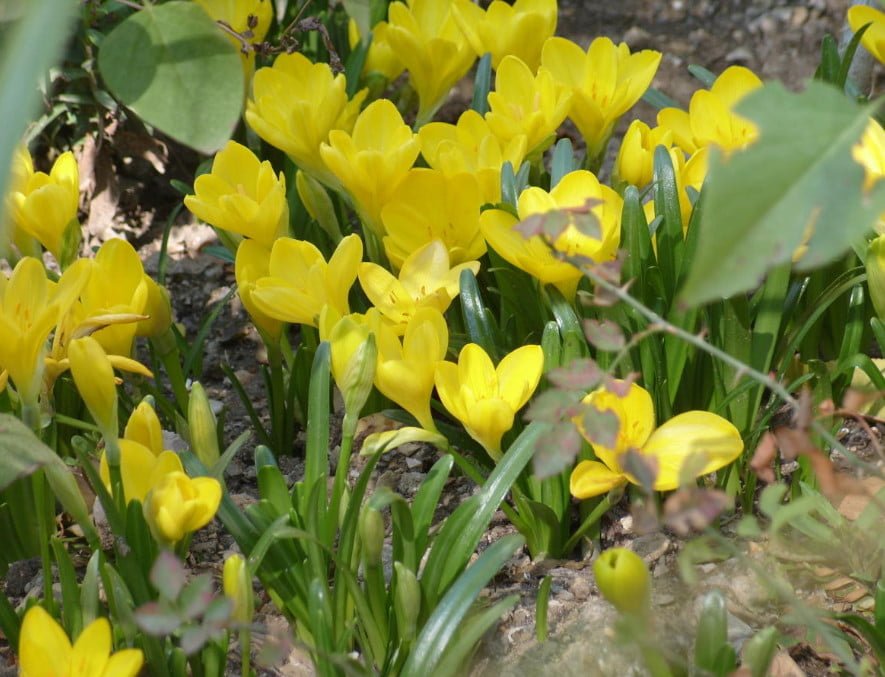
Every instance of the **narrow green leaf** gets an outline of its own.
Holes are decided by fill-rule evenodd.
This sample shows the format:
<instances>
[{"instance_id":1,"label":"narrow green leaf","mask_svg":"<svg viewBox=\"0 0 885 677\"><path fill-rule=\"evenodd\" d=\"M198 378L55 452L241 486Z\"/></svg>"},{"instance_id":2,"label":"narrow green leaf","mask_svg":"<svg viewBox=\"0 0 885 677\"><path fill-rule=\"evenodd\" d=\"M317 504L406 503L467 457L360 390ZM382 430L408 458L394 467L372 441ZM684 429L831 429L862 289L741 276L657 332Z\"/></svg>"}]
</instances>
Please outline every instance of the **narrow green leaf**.
<instances>
[{"instance_id":1,"label":"narrow green leaf","mask_svg":"<svg viewBox=\"0 0 885 677\"><path fill-rule=\"evenodd\" d=\"M471 108L481 115L485 115L489 111L488 96L491 86L492 77L491 54L487 53L481 57L477 66L476 74L474 80L474 90L471 104Z\"/></svg>"},{"instance_id":2,"label":"narrow green leaf","mask_svg":"<svg viewBox=\"0 0 885 677\"><path fill-rule=\"evenodd\" d=\"M543 578L538 590L536 601L536 637L537 641L542 642L546 641L548 634L547 617L549 598L552 582L552 576L548 575Z\"/></svg>"},{"instance_id":3,"label":"narrow green leaf","mask_svg":"<svg viewBox=\"0 0 885 677\"><path fill-rule=\"evenodd\" d=\"M464 320L470 341L481 346L495 363L499 360L500 356L494 339L496 332L492 324L491 318L485 311L485 304L475 276L471 270L467 269L461 271L459 281L460 292L459 296Z\"/></svg>"},{"instance_id":4,"label":"narrow green leaf","mask_svg":"<svg viewBox=\"0 0 885 677\"><path fill-rule=\"evenodd\" d=\"M71 637L77 637L84 626L79 603L79 587L76 572L70 556L62 543L56 536L50 537L50 543L56 563L62 594L62 603L63 625Z\"/></svg>"},{"instance_id":5,"label":"narrow green leaf","mask_svg":"<svg viewBox=\"0 0 885 677\"><path fill-rule=\"evenodd\" d=\"M792 94L779 84L769 84L740 103L737 111L757 123L761 137L745 151L733 154L727 161L714 152L704 190L707 194L696 256L680 298L685 304L697 304L753 288L770 267L790 260L798 247L808 238L806 251L796 264L798 270L807 270L840 257L858 237L869 231L885 207L885 186L880 184L863 193L864 170L852 157L851 149L858 141L876 107L859 107L831 86L812 81L802 94Z\"/></svg>"},{"instance_id":6,"label":"narrow green leaf","mask_svg":"<svg viewBox=\"0 0 885 677\"><path fill-rule=\"evenodd\" d=\"M681 272L684 253L684 244L683 225L679 197L679 188L674 167L668 149L659 145L654 152L654 198L655 214L663 219L656 232L657 250L657 258L663 278L668 300L672 298Z\"/></svg>"},{"instance_id":7,"label":"narrow green leaf","mask_svg":"<svg viewBox=\"0 0 885 677\"><path fill-rule=\"evenodd\" d=\"M429 531L440 496L451 471L454 461L450 454L446 454L435 463L423 481L416 494L412 504L412 514L415 536L415 548L418 559L422 557L427 544Z\"/></svg>"},{"instance_id":8,"label":"narrow green leaf","mask_svg":"<svg viewBox=\"0 0 885 677\"><path fill-rule=\"evenodd\" d=\"M725 599L721 592L717 590L709 593L704 597L698 625L695 643L695 663L698 667L715 673L717 658L720 650L727 642L727 621Z\"/></svg>"},{"instance_id":9,"label":"narrow green leaf","mask_svg":"<svg viewBox=\"0 0 885 677\"><path fill-rule=\"evenodd\" d=\"M461 622L481 590L525 541L518 535L509 535L498 540L483 553L454 583L436 607L422 629L416 641L412 652L401 674L405 677L416 677L435 674L436 669L444 657L446 649L454 641L459 630Z\"/></svg>"},{"instance_id":10,"label":"narrow green leaf","mask_svg":"<svg viewBox=\"0 0 885 677\"><path fill-rule=\"evenodd\" d=\"M0 414L0 491L5 489L18 479L29 476L43 466L62 463L54 451L39 440L30 429L18 419L8 414Z\"/></svg>"},{"instance_id":11,"label":"narrow green leaf","mask_svg":"<svg viewBox=\"0 0 885 677\"><path fill-rule=\"evenodd\" d=\"M570 139L565 136L555 144L551 163L550 184L551 191L564 176L579 168L579 166L574 156L574 149Z\"/></svg>"},{"instance_id":12,"label":"narrow green leaf","mask_svg":"<svg viewBox=\"0 0 885 677\"><path fill-rule=\"evenodd\" d=\"M229 139L239 120L243 102L244 85L242 64L237 49L202 8L193 2L174 1L159 5L149 4L117 25L103 40L98 56L99 71L111 92L144 120L180 142L206 154L216 151Z\"/></svg>"},{"instance_id":13,"label":"narrow green leaf","mask_svg":"<svg viewBox=\"0 0 885 677\"><path fill-rule=\"evenodd\" d=\"M318 347L315 354L311 371L308 400L308 420L304 484L309 492L328 471L330 389L331 385L330 368L330 346L328 342L323 342ZM299 509L302 514L307 514L309 494L305 492Z\"/></svg>"}]
</instances>

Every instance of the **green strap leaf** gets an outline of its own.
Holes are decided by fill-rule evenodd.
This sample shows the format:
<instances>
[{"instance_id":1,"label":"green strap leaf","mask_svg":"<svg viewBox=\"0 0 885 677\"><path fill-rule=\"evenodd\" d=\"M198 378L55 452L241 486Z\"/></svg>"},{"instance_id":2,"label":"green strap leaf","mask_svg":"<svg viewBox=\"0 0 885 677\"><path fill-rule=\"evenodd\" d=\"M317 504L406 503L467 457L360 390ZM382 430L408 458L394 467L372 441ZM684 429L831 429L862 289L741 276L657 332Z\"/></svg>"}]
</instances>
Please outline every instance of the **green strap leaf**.
<instances>
[{"instance_id":1,"label":"green strap leaf","mask_svg":"<svg viewBox=\"0 0 885 677\"><path fill-rule=\"evenodd\" d=\"M726 161L718 154L713 154L705 188L706 200L702 216L697 252L681 295L682 303L697 304L751 289L773 265L790 261L798 247L809 237L806 250L795 266L800 270L808 270L840 257L857 237L867 233L885 207L885 185L880 184L864 195L862 189L864 170L852 157L851 148L858 142L874 109L857 106L831 86L812 81L802 94L793 94L777 83L767 85L738 106L738 112L754 121L760 127L760 138L744 152L735 153Z\"/></svg>"}]
</instances>

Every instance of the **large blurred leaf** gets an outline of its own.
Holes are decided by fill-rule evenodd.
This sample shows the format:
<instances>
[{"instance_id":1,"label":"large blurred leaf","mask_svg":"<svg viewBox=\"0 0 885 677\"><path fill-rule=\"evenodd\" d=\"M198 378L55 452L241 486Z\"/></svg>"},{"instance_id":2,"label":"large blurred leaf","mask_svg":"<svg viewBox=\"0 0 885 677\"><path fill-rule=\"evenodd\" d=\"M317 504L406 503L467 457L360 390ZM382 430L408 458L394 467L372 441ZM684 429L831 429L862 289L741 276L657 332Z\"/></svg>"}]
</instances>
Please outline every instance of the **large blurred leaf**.
<instances>
[{"instance_id":1,"label":"large blurred leaf","mask_svg":"<svg viewBox=\"0 0 885 677\"><path fill-rule=\"evenodd\" d=\"M54 451L40 441L31 430L15 417L7 414L0 414L0 490L4 489L18 479L30 475L41 467L51 464L62 463Z\"/></svg>"},{"instance_id":2,"label":"large blurred leaf","mask_svg":"<svg viewBox=\"0 0 885 677\"><path fill-rule=\"evenodd\" d=\"M866 194L862 190L864 170L852 157L851 148L858 142L873 110L858 106L830 85L812 81L804 92L795 95L779 84L769 84L740 103L737 111L760 126L760 139L745 151L733 154L727 161L714 153L705 187L705 204L700 226L698 246L686 284L681 293L681 302L696 304L752 289L772 266L788 261L810 233L807 249L795 267L803 271L831 261L843 254L854 240L868 231L885 208L885 185L880 184Z\"/></svg>"},{"instance_id":3,"label":"large blurred leaf","mask_svg":"<svg viewBox=\"0 0 885 677\"><path fill-rule=\"evenodd\" d=\"M196 3L176 1L157 6L148 5L122 22L108 34L102 43L98 58L99 69L110 91L145 121L178 141L207 154L219 149L230 137L239 119L243 101L243 70L237 50L205 12Z\"/></svg>"},{"instance_id":4,"label":"large blurred leaf","mask_svg":"<svg viewBox=\"0 0 885 677\"><path fill-rule=\"evenodd\" d=\"M0 18L4 22L14 19L15 23L3 26L0 59L0 155L0 196L6 192L8 170L14 149L20 141L26 122L33 113L38 101L38 80L56 60L66 40L74 13L79 3L72 0L30 0L6 6L0 1ZM0 256L8 241L5 220L0 217Z\"/></svg>"}]
</instances>

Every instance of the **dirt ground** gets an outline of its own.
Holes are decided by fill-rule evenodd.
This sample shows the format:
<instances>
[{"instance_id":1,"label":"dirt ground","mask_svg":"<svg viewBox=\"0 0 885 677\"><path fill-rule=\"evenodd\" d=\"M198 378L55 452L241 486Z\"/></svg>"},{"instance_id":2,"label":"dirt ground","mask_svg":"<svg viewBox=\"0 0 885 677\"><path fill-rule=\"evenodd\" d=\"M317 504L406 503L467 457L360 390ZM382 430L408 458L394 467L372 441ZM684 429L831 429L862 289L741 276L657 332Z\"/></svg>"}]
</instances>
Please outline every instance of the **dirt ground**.
<instances>
[{"instance_id":1,"label":"dirt ground","mask_svg":"<svg viewBox=\"0 0 885 677\"><path fill-rule=\"evenodd\" d=\"M734 64L746 65L765 79L779 79L795 89L813 74L824 33L840 33L849 0L622 0L618 2L560 0L559 33L585 46L599 34L626 41L632 49L652 48L665 54L653 86L685 106L699 84L686 68L695 63L717 73ZM153 140L129 125L110 124L106 138L81 150L81 182L86 194L83 223L87 226L86 245L93 246L112 236L126 237L140 250L148 272L155 274L164 226L173 222L167 247L171 257L165 282L172 292L176 317L192 341L209 306L223 299L233 286L233 266L205 251L216 240L211 229L196 223L187 211L177 209L182 197L169 183L173 178L190 185L201 158L167 140ZM250 424L220 365L229 364L248 390L254 406L260 411L268 409L258 365L266 359L261 343L236 296L221 313L204 345L204 383L211 397L226 407L226 438L231 441ZM534 565L524 555L496 579L492 596L518 591L524 600L500 625L498 650L530 637L535 588L545 573L555 573L550 610L551 628L597 592L584 562L578 561ZM409 498L435 459L432 452L420 448L409 455L395 455L379 464L379 473L396 489ZM234 546L218 527L207 529L195 543L194 563L220 562L220 555ZM249 453L242 454L229 468L233 492L249 495L256 491ZM630 539L626 512L614 511L603 532L606 539L619 543ZM454 507L473 490L468 481L453 480L443 500ZM302 470L297 458L283 461L283 470L293 482ZM488 536L488 543L510 529L500 514ZM677 546L665 538L651 554L660 559ZM654 109L642 102L634 114L653 123Z\"/></svg>"}]
</instances>

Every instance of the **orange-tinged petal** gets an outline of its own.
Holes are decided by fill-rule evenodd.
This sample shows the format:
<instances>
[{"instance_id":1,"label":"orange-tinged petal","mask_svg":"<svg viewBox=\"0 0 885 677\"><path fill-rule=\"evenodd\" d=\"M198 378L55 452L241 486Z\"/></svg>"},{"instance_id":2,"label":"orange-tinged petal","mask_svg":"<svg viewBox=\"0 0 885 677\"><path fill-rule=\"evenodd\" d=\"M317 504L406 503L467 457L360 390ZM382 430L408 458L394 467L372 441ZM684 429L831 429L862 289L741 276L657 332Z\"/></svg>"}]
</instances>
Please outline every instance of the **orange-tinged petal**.
<instances>
[{"instance_id":1,"label":"orange-tinged petal","mask_svg":"<svg viewBox=\"0 0 885 677\"><path fill-rule=\"evenodd\" d=\"M667 421L653 432L642 449L642 453L657 459L658 474L654 487L660 491L678 488L683 464L694 455L702 455L706 462L699 465L697 476L709 474L736 460L743 450L743 442L737 429L727 420L713 413L702 411L691 411L679 415Z\"/></svg>"},{"instance_id":2,"label":"orange-tinged petal","mask_svg":"<svg viewBox=\"0 0 885 677\"><path fill-rule=\"evenodd\" d=\"M626 476L621 473L613 471L601 462L585 460L579 463L574 469L570 477L570 493L578 499L586 499L601 495L627 482Z\"/></svg>"}]
</instances>

